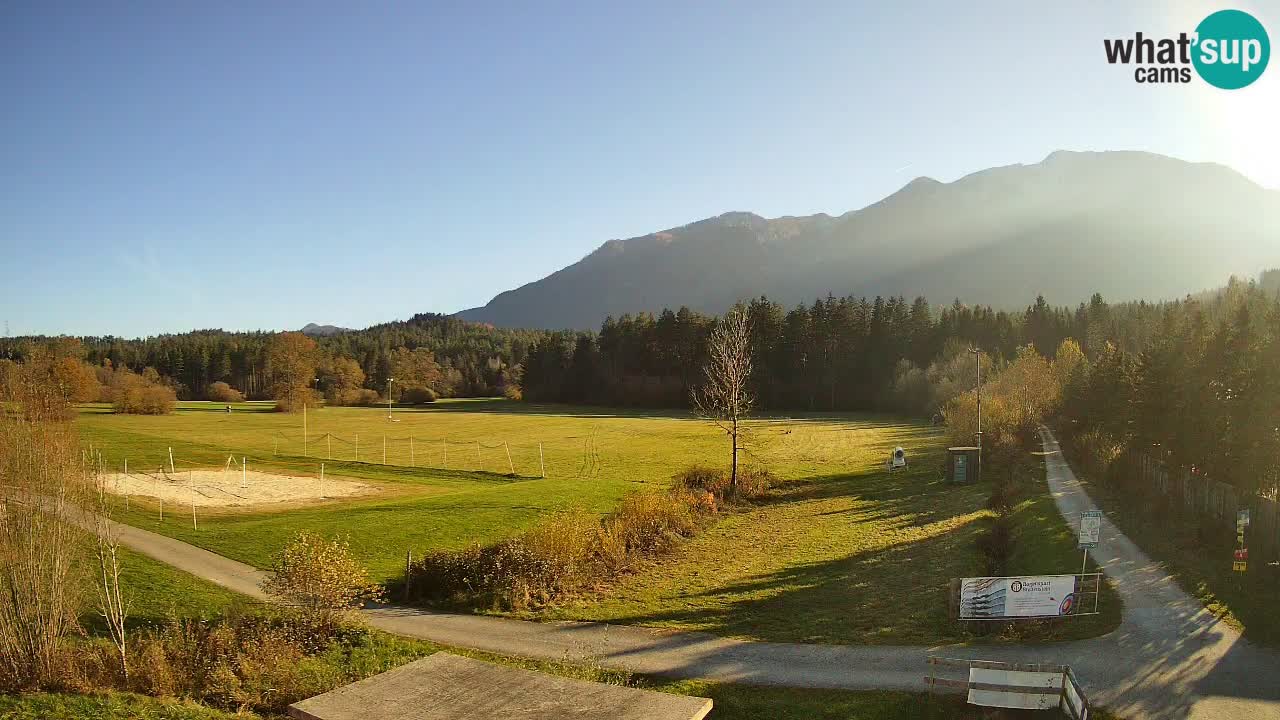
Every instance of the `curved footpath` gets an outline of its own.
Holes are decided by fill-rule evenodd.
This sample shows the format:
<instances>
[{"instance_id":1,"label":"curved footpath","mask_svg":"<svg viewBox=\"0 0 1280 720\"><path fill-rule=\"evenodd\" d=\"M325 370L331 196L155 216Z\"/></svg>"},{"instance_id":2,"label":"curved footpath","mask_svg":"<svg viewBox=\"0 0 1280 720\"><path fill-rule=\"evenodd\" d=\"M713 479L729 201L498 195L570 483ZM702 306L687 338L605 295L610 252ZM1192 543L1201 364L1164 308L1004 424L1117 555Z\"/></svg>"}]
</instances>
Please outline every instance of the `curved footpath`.
<instances>
[{"instance_id":1,"label":"curved footpath","mask_svg":"<svg viewBox=\"0 0 1280 720\"><path fill-rule=\"evenodd\" d=\"M1128 719L1161 718L1280 720L1280 652L1254 647L1178 588L1174 580L1108 521L1104 520L1101 547L1092 554L1116 585L1126 607L1120 628L1104 637L1075 642L1024 646L843 646L736 641L708 634L589 623L542 623L387 606L364 610L371 625L392 633L501 654L556 660L585 658L639 673L729 682L821 688L923 690L927 654L1001 661L1070 664L1093 701ZM119 525L122 544L234 591L266 600L259 587L265 572L159 534ZM1060 512L1073 525L1082 510L1097 509L1060 453L1055 438L1045 429L1041 436L1046 454L1047 480Z\"/></svg>"}]
</instances>

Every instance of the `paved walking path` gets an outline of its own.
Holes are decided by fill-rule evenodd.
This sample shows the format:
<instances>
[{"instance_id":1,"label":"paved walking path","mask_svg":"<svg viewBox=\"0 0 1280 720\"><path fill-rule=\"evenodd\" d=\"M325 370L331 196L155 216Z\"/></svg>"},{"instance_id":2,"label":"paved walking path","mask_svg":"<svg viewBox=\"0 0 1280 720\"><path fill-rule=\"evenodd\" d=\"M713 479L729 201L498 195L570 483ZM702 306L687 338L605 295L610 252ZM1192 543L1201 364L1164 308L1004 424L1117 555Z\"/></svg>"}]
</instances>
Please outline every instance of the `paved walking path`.
<instances>
[{"instance_id":1,"label":"paved walking path","mask_svg":"<svg viewBox=\"0 0 1280 720\"><path fill-rule=\"evenodd\" d=\"M922 690L927 654L1005 661L1071 664L1093 701L1126 718L1195 718L1199 720L1280 720L1280 652L1254 647L1183 592L1167 574L1109 522L1104 519L1102 545L1093 555L1116 585L1125 605L1124 620L1118 630L1099 638L1077 642L1028 646L842 646L735 641L703 633L584 623L541 623L395 607L370 608L364 612L372 625L392 633L502 654L555 660L584 658L646 674L797 687ZM161 535L123 526L121 539L127 546L235 591L261 599L262 571ZM1083 510L1096 508L1061 455L1052 434L1043 432L1048 484L1060 511L1073 525Z\"/></svg>"}]
</instances>

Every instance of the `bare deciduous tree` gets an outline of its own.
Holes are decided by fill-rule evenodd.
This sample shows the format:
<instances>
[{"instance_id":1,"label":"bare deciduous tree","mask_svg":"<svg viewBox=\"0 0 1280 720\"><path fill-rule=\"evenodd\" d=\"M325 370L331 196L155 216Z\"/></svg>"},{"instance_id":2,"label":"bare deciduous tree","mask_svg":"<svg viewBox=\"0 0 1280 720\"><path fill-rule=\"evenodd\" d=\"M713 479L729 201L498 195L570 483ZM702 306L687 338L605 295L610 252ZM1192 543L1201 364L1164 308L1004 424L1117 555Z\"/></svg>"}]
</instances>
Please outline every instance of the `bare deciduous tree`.
<instances>
[{"instance_id":1,"label":"bare deciduous tree","mask_svg":"<svg viewBox=\"0 0 1280 720\"><path fill-rule=\"evenodd\" d=\"M127 683L129 676L126 630L129 608L124 599L121 587L119 540L114 525L110 518L111 507L105 488L99 475L98 488L98 510L95 529L96 547L99 575L95 584L99 613L106 623L110 637L117 649L122 674Z\"/></svg>"},{"instance_id":2,"label":"bare deciduous tree","mask_svg":"<svg viewBox=\"0 0 1280 720\"><path fill-rule=\"evenodd\" d=\"M751 411L755 399L749 389L749 382L752 371L750 325L745 307L737 305L719 319L708 337L708 355L703 368L705 381L691 391L692 406L697 415L712 422L725 431L732 443L731 487L735 495L738 489L738 452L740 448L741 424Z\"/></svg>"},{"instance_id":3,"label":"bare deciduous tree","mask_svg":"<svg viewBox=\"0 0 1280 720\"><path fill-rule=\"evenodd\" d=\"M16 689L36 687L53 680L57 670L57 656L60 640L78 627L77 619L80 562L84 557L84 533L75 525L75 514L88 497L86 463L77 435L69 424L60 421L65 403L60 389L38 365L20 366L6 387L0 390L0 403L11 403L23 409L20 413L0 412L0 631L0 686Z\"/></svg>"}]
</instances>

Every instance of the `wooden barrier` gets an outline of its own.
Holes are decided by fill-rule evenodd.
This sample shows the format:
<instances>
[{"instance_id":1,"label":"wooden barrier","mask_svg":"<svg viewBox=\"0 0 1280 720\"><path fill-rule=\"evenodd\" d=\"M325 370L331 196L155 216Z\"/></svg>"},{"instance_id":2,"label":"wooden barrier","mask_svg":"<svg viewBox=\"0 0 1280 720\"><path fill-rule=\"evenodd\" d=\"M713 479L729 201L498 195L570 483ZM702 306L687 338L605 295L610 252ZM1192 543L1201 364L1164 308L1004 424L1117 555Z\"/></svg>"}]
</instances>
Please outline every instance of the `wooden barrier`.
<instances>
[{"instance_id":1,"label":"wooden barrier","mask_svg":"<svg viewBox=\"0 0 1280 720\"><path fill-rule=\"evenodd\" d=\"M1083 689L1069 666L1044 663L1015 663L949 658L928 656L929 673L924 678L931 695L940 688L947 690L961 690L969 695L971 704L1004 707L1020 707L1016 704L1004 705L998 699L982 700L991 693L1017 696L1057 696L1057 707L1065 716L1074 720L1089 720L1090 706ZM973 679L974 670L983 670L1039 674L1049 680L1048 684L1014 684L977 681ZM968 676L964 679L939 677L938 668L953 668L965 670ZM983 695L975 697L975 692Z\"/></svg>"}]
</instances>

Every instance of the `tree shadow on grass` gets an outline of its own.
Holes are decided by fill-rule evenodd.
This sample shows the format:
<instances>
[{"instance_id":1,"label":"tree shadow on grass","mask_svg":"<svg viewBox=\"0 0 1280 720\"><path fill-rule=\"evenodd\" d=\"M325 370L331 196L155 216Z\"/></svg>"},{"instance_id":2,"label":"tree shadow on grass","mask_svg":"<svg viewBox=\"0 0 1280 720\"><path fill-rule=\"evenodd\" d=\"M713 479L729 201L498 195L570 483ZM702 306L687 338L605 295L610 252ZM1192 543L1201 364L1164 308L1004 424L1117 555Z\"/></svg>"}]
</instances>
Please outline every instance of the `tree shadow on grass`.
<instances>
[{"instance_id":1,"label":"tree shadow on grass","mask_svg":"<svg viewBox=\"0 0 1280 720\"><path fill-rule=\"evenodd\" d=\"M841 644L930 643L967 640L964 630L948 618L948 582L951 576L962 576L972 571L973 550L980 523L970 522L918 541L895 544L833 560L797 563L780 570L682 596L686 607L610 617L610 623L690 627L721 635L771 641Z\"/></svg>"}]
</instances>

